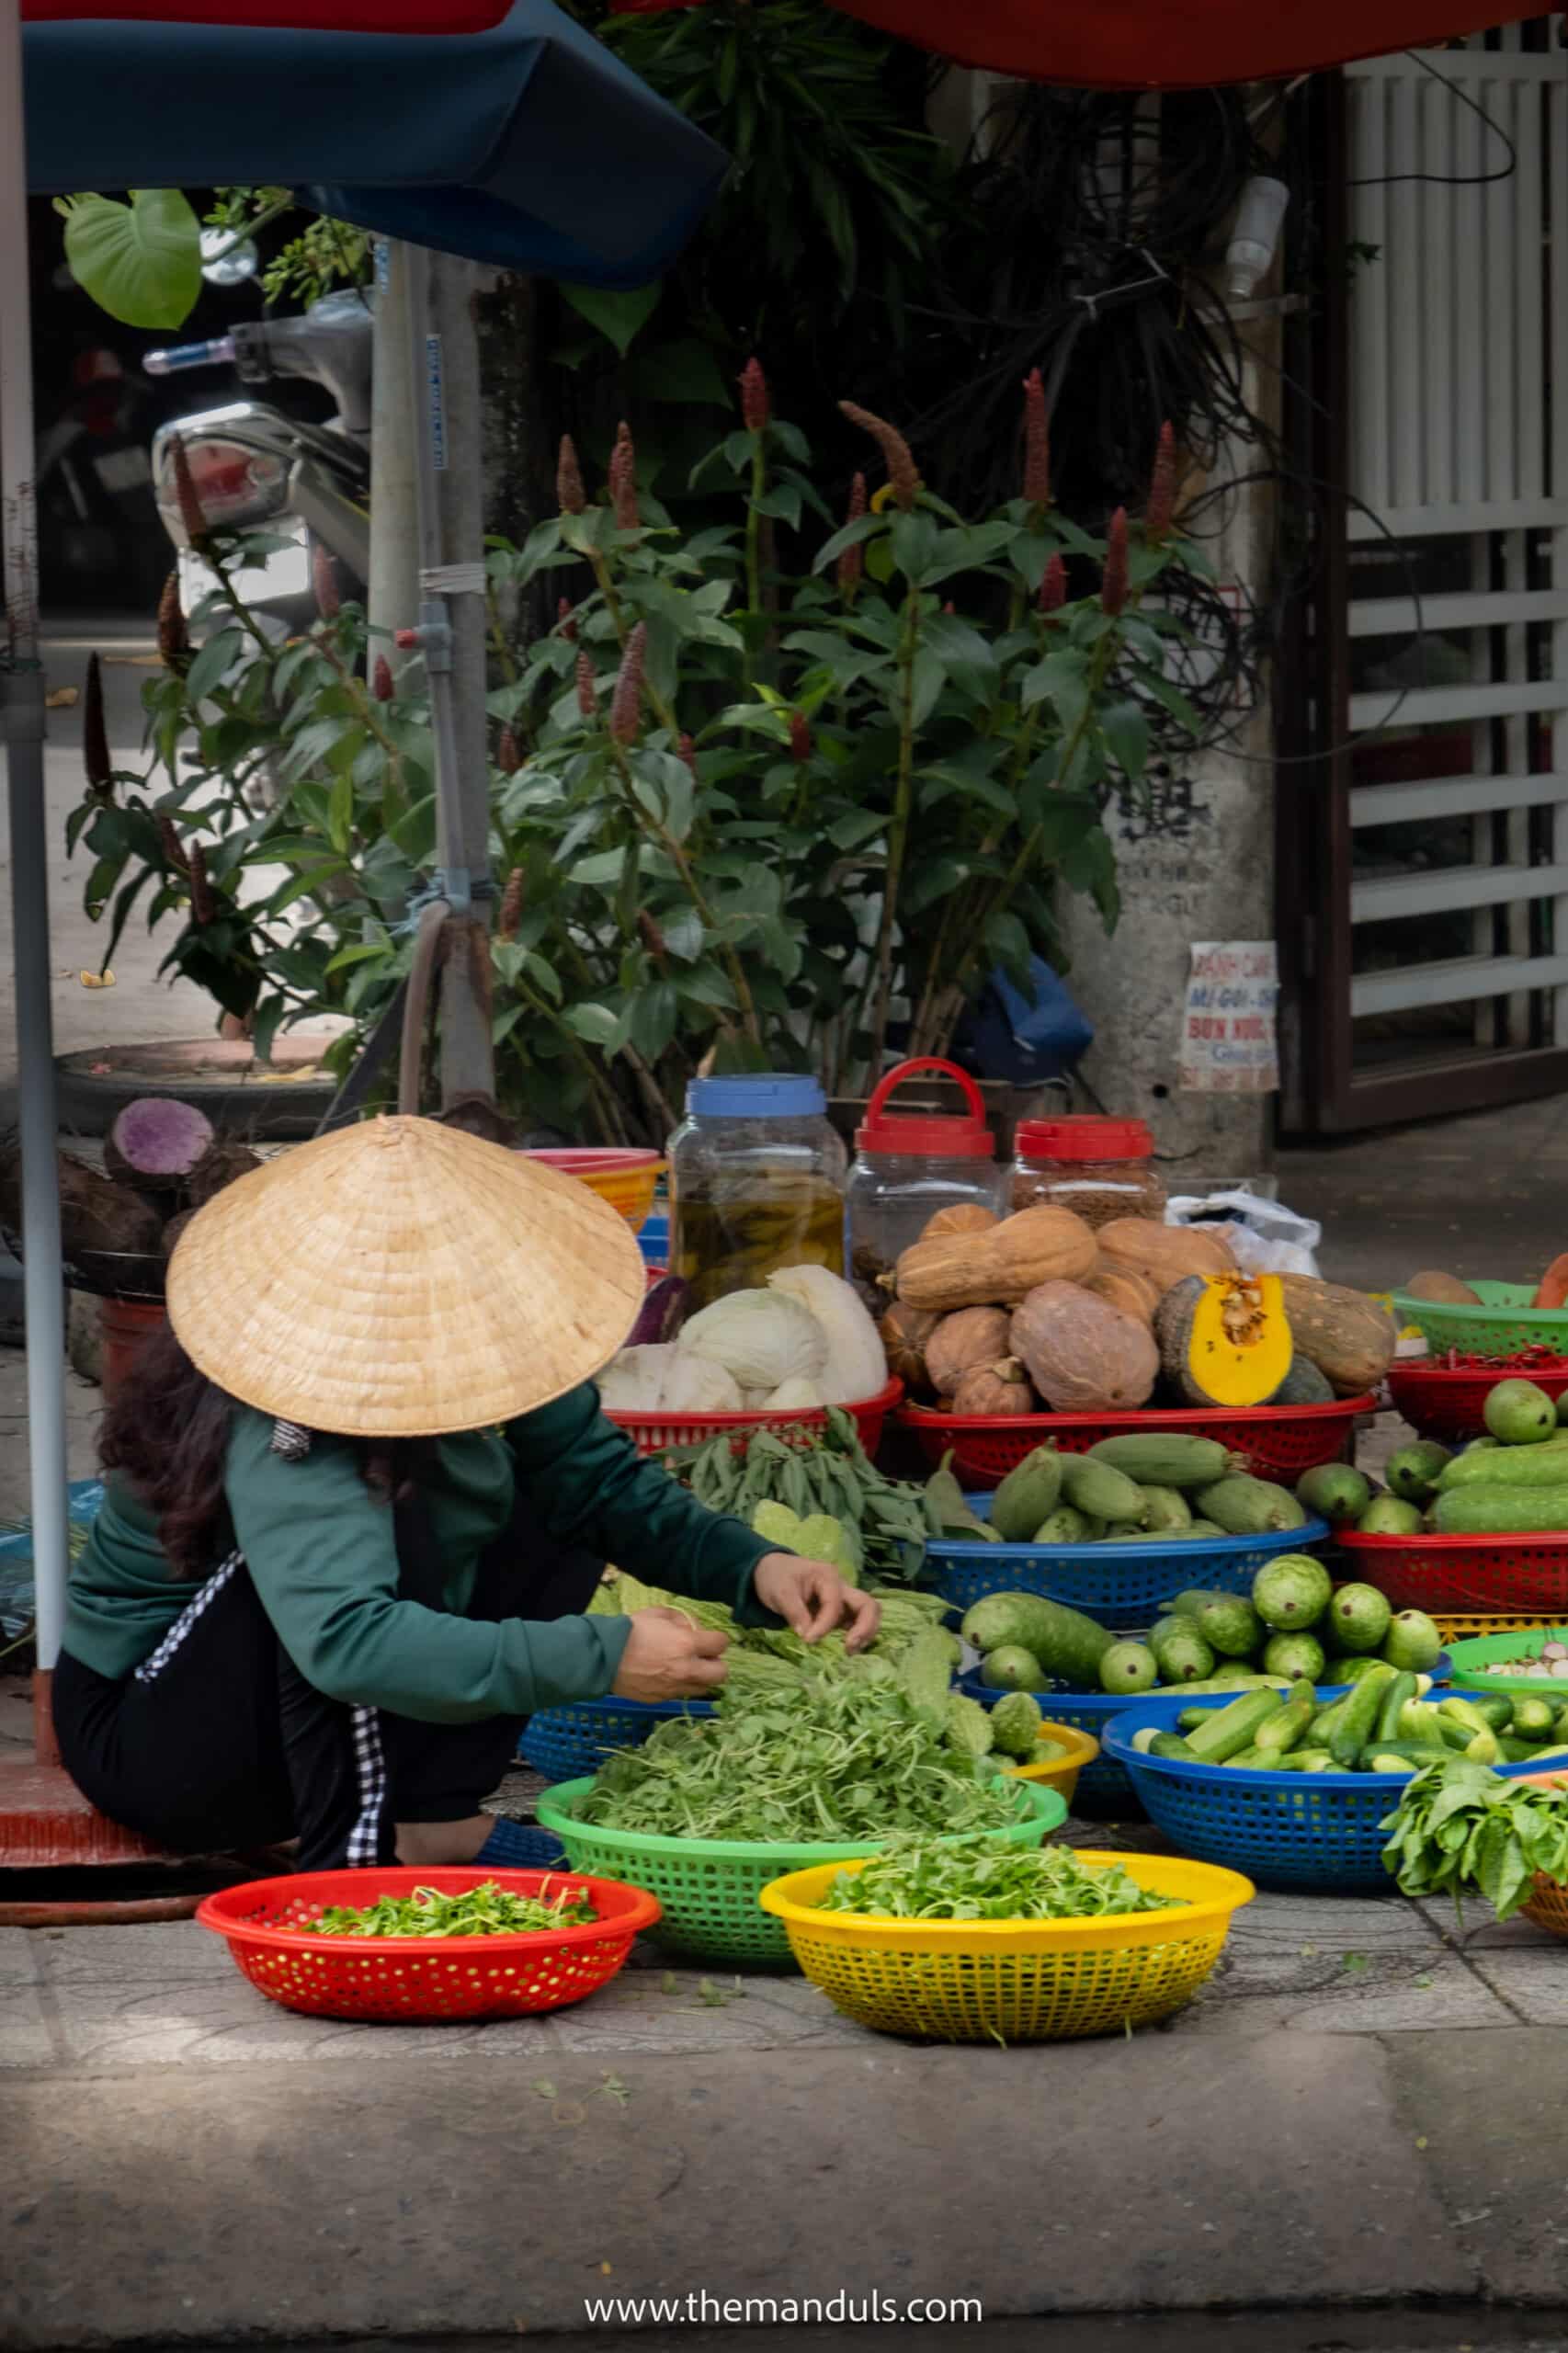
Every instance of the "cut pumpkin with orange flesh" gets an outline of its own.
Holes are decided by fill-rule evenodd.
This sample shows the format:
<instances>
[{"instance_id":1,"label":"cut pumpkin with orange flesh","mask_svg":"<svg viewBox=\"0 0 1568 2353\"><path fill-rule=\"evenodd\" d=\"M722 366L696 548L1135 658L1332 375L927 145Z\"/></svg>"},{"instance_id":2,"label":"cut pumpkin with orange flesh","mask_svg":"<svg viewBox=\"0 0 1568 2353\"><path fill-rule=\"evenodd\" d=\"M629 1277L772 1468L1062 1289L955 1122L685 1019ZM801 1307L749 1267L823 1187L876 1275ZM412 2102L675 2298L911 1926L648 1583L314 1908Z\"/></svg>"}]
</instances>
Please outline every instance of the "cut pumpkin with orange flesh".
<instances>
[{"instance_id":1,"label":"cut pumpkin with orange flesh","mask_svg":"<svg viewBox=\"0 0 1568 2353\"><path fill-rule=\"evenodd\" d=\"M1558 1255L1546 1271L1531 1303L1535 1309L1557 1310L1568 1303L1568 1253Z\"/></svg>"},{"instance_id":2,"label":"cut pumpkin with orange flesh","mask_svg":"<svg viewBox=\"0 0 1568 2353\"><path fill-rule=\"evenodd\" d=\"M1294 1348L1278 1277L1240 1273L1183 1279L1166 1293L1156 1314L1155 1332L1165 1378L1193 1404L1242 1408L1267 1403L1289 1375Z\"/></svg>"}]
</instances>

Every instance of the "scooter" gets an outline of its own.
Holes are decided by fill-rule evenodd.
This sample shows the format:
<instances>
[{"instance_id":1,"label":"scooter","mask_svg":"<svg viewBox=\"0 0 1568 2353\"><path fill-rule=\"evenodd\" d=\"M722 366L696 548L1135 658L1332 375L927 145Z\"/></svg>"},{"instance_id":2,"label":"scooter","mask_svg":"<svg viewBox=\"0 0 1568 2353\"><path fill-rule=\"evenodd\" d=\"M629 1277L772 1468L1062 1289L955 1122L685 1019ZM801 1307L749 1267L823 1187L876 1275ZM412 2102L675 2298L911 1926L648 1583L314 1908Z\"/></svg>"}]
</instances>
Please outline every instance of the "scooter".
<instances>
[{"instance_id":1,"label":"scooter","mask_svg":"<svg viewBox=\"0 0 1568 2353\"><path fill-rule=\"evenodd\" d=\"M236 325L231 334L210 341L149 353L142 363L150 376L164 377L203 366L232 365L246 385L291 377L321 384L336 402L336 413L324 427L305 423L266 403L248 400L181 415L158 429L151 450L154 494L161 520L176 548L182 607L187 617L216 585L211 570L193 550L183 520L175 472L175 447L182 443L200 506L210 525L231 529L267 528L289 545L232 575L237 594L258 616L290 635L307 626L315 616L312 558L318 543L337 562L341 595L363 599L369 564L369 511L372 315L366 294L347 290L324 297L305 315Z\"/></svg>"},{"instance_id":2,"label":"scooter","mask_svg":"<svg viewBox=\"0 0 1568 2353\"><path fill-rule=\"evenodd\" d=\"M159 585L158 529L148 451L145 386L127 373L112 350L102 348L79 354L73 366L71 392L57 415L39 434L34 476L46 597L61 601L101 603L114 589L143 602Z\"/></svg>"}]
</instances>

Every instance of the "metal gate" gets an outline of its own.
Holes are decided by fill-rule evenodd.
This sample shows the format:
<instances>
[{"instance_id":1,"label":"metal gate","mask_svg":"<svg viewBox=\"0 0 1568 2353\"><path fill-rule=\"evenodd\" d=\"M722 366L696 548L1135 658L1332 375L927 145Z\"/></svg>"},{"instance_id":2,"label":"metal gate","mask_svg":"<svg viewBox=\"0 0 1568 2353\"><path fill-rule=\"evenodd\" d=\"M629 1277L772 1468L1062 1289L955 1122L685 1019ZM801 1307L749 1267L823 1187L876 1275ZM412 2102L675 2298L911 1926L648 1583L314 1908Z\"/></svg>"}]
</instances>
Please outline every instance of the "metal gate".
<instances>
[{"instance_id":1,"label":"metal gate","mask_svg":"<svg viewBox=\"0 0 1568 2353\"><path fill-rule=\"evenodd\" d=\"M1346 69L1332 120L1325 176L1325 241L1344 238L1346 301L1328 332L1314 471L1354 493L1336 511L1313 625L1317 657L1305 707L1324 757L1286 789L1285 879L1308 881L1312 905L1280 912L1295 1010L1286 1111L1290 1124L1332 1131L1568 1087L1568 56L1552 17L1444 51L1378 58Z\"/></svg>"}]
</instances>

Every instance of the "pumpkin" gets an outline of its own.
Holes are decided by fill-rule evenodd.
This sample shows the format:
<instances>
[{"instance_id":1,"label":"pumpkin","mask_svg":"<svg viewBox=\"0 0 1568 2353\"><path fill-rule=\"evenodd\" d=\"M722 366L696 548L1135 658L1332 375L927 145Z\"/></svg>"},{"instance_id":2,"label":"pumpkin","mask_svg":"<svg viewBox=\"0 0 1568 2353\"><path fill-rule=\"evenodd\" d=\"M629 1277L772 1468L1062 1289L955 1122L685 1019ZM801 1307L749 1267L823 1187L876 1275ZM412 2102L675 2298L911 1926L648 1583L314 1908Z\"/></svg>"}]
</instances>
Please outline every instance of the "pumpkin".
<instances>
[{"instance_id":1,"label":"pumpkin","mask_svg":"<svg viewBox=\"0 0 1568 2353\"><path fill-rule=\"evenodd\" d=\"M917 1397L928 1393L931 1386L925 1359L925 1345L940 1320L934 1312L912 1308L896 1301L879 1316L878 1328L888 1360L890 1374L903 1382L907 1392Z\"/></svg>"},{"instance_id":2,"label":"pumpkin","mask_svg":"<svg viewBox=\"0 0 1568 2353\"><path fill-rule=\"evenodd\" d=\"M1012 1215L985 1232L949 1233L920 1240L899 1257L896 1273L897 1297L914 1306L941 1310L980 1305L1017 1304L1040 1284L1054 1279L1072 1281L1093 1269L1097 1256L1095 1233L1072 1211L1040 1203Z\"/></svg>"},{"instance_id":3,"label":"pumpkin","mask_svg":"<svg viewBox=\"0 0 1568 2353\"><path fill-rule=\"evenodd\" d=\"M1121 1311L1133 1315L1152 1328L1163 1292L1152 1278L1130 1268L1102 1264L1083 1279L1083 1287Z\"/></svg>"},{"instance_id":4,"label":"pumpkin","mask_svg":"<svg viewBox=\"0 0 1568 2353\"><path fill-rule=\"evenodd\" d=\"M1482 1303L1477 1293L1461 1279L1439 1270L1423 1270L1411 1278L1404 1288L1407 1294L1418 1300L1437 1303L1477 1305ZM1555 1265L1568 1277L1568 1259L1560 1259ZM1538 1296L1534 1303L1538 1305L1556 1303L1544 1301Z\"/></svg>"},{"instance_id":5,"label":"pumpkin","mask_svg":"<svg viewBox=\"0 0 1568 2353\"><path fill-rule=\"evenodd\" d=\"M923 1229L919 1238L923 1241L956 1234L977 1234L994 1230L1001 1221L996 1213L977 1203L957 1203L937 1211Z\"/></svg>"},{"instance_id":6,"label":"pumpkin","mask_svg":"<svg viewBox=\"0 0 1568 2353\"><path fill-rule=\"evenodd\" d=\"M1531 1303L1536 1310L1557 1310L1568 1303L1568 1253L1555 1258L1544 1275ZM1476 1294L1467 1290L1466 1299L1480 1303Z\"/></svg>"},{"instance_id":7,"label":"pumpkin","mask_svg":"<svg viewBox=\"0 0 1568 2353\"><path fill-rule=\"evenodd\" d=\"M1355 1396L1376 1388L1386 1374L1397 1347L1396 1324L1386 1311L1364 1294L1310 1277L1288 1274L1279 1278L1286 1313L1298 1353L1316 1364L1340 1396Z\"/></svg>"},{"instance_id":8,"label":"pumpkin","mask_svg":"<svg viewBox=\"0 0 1568 2353\"><path fill-rule=\"evenodd\" d=\"M1021 1366L1016 1359L1006 1358L990 1365L975 1367L963 1375L950 1400L949 1409L954 1415L997 1418L1027 1415L1036 1411L1037 1400Z\"/></svg>"},{"instance_id":9,"label":"pumpkin","mask_svg":"<svg viewBox=\"0 0 1568 2353\"><path fill-rule=\"evenodd\" d=\"M1294 1354L1290 1370L1280 1387L1267 1403L1278 1406L1299 1406L1333 1404L1335 1393L1332 1384L1314 1363L1298 1351Z\"/></svg>"},{"instance_id":10,"label":"pumpkin","mask_svg":"<svg viewBox=\"0 0 1568 2353\"><path fill-rule=\"evenodd\" d=\"M1165 1376L1187 1403L1204 1406L1253 1407L1269 1400L1290 1373L1293 1346L1278 1276L1239 1273L1212 1277L1187 1277L1173 1287L1160 1302L1153 1327Z\"/></svg>"},{"instance_id":11,"label":"pumpkin","mask_svg":"<svg viewBox=\"0 0 1568 2353\"><path fill-rule=\"evenodd\" d=\"M1201 1228L1168 1226L1149 1219L1118 1219L1101 1227L1096 1237L1102 1260L1110 1267L1141 1274L1154 1284L1162 1294L1185 1277L1216 1275L1236 1271L1236 1262L1226 1243Z\"/></svg>"},{"instance_id":12,"label":"pumpkin","mask_svg":"<svg viewBox=\"0 0 1568 2353\"><path fill-rule=\"evenodd\" d=\"M1009 1313L1001 1307L975 1307L958 1310L937 1319L925 1349L927 1378L938 1394L951 1395L968 1372L1006 1358L1009 1351Z\"/></svg>"},{"instance_id":13,"label":"pumpkin","mask_svg":"<svg viewBox=\"0 0 1568 2353\"><path fill-rule=\"evenodd\" d=\"M1041 1396L1053 1410L1065 1413L1131 1409L1147 1403L1158 1377L1160 1358L1152 1333L1142 1321L1074 1282L1051 1280L1036 1287L1015 1312L1011 1325L1011 1346Z\"/></svg>"}]
</instances>

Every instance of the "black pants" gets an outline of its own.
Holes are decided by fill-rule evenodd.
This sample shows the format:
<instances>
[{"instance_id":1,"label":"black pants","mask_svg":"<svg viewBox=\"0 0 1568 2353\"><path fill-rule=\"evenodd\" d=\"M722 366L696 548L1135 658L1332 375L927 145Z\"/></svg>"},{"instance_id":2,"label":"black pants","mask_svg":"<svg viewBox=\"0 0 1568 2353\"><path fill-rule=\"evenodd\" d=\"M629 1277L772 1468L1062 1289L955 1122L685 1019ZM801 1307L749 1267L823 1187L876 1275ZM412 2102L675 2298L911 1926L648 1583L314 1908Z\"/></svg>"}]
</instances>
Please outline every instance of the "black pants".
<instances>
[{"instance_id":1,"label":"black pants","mask_svg":"<svg viewBox=\"0 0 1568 2353\"><path fill-rule=\"evenodd\" d=\"M331 1699L307 1682L279 1641L238 1557L194 1592L187 1609L140 1670L114 1681L62 1653L53 1678L53 1718L65 1768L90 1802L113 1821L186 1854L248 1849L298 1837L298 1869L315 1870L392 1861L396 1822L439 1823L472 1816L506 1774L527 1718L506 1717L460 1724L435 1724ZM587 1554L561 1548L521 1526L521 1514L482 1558L466 1616L493 1621L511 1615L548 1620L585 1609L604 1564ZM418 1506L398 1508L398 1544L404 1596L428 1601L438 1570Z\"/></svg>"}]
</instances>

